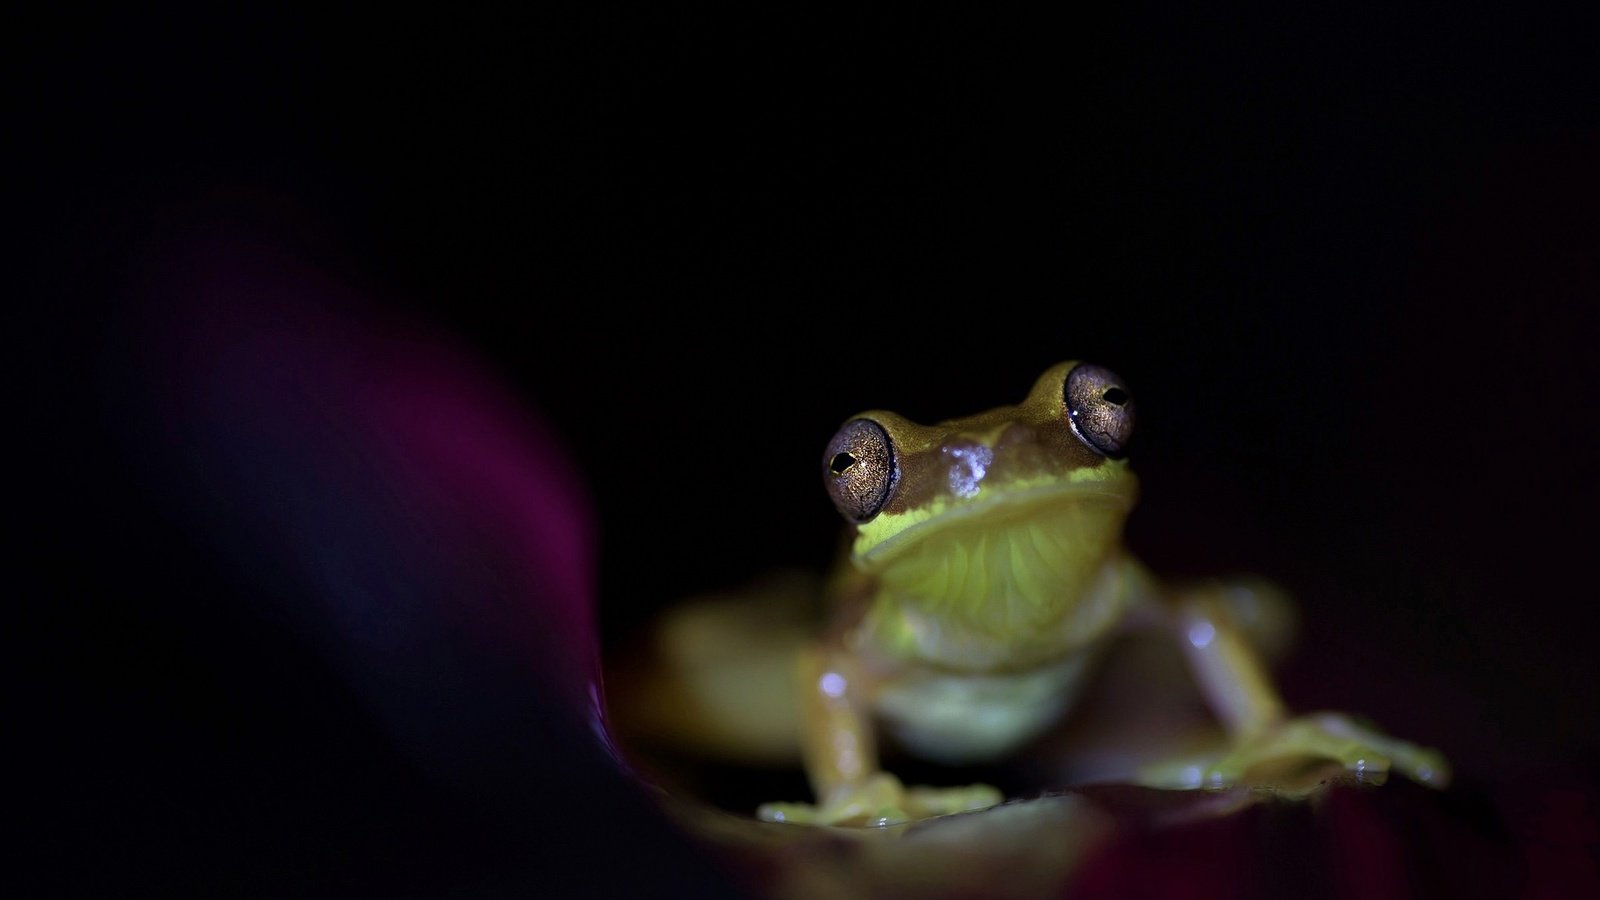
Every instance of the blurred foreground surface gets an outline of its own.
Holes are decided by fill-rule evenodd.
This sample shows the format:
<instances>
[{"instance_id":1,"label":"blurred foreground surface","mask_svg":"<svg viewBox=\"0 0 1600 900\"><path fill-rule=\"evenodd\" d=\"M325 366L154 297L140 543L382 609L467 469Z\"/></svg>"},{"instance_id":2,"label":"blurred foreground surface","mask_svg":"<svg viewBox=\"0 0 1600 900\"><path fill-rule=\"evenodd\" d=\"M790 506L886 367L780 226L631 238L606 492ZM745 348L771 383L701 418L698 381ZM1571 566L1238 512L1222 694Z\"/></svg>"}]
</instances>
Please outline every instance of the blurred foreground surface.
<instances>
[{"instance_id":1,"label":"blurred foreground surface","mask_svg":"<svg viewBox=\"0 0 1600 900\"><path fill-rule=\"evenodd\" d=\"M781 898L865 897L946 898L1108 897L1301 898L1587 896L1596 888L1592 843L1585 851L1582 838L1596 823L1577 795L1548 795L1530 834L1516 834L1470 791L1441 794L1407 783L1373 787L1336 779L1304 801L1287 801L1262 792L1163 791L1102 785L1009 802L993 809L884 829L832 829L759 823L679 802L669 807L737 873L742 884L760 895Z\"/></svg>"}]
</instances>

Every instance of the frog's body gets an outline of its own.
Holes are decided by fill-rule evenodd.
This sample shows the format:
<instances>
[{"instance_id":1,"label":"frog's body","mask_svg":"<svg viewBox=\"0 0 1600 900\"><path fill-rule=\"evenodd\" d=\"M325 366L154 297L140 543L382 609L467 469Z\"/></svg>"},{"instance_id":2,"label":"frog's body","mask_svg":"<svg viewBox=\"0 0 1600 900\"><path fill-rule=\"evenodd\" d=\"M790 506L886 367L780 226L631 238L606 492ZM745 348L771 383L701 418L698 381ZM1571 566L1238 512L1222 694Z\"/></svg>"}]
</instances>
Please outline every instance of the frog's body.
<instances>
[{"instance_id":1,"label":"frog's body","mask_svg":"<svg viewBox=\"0 0 1600 900\"><path fill-rule=\"evenodd\" d=\"M824 454L824 483L853 530L845 566L829 587L835 617L825 634L799 651L800 745L818 803L763 805L761 817L781 821L872 824L989 806L1002 799L991 787L907 788L879 768L875 731L883 726L907 749L938 762L972 762L1004 757L1042 733L1065 713L1100 651L1119 633L1152 628L1172 634L1207 702L1230 735L1231 751L1202 763L1147 772L1146 783L1193 786L1235 784L1253 770L1290 758L1326 758L1371 774L1393 765L1417 780L1440 785L1448 777L1443 758L1332 714L1290 720L1251 642L1254 613L1271 605L1257 585L1219 583L1176 590L1157 581L1122 546L1122 527L1137 498L1137 480L1121 455L1133 426L1132 396L1113 373L1097 366L1068 362L1047 369L1021 403L926 427L889 412L867 412L844 424Z\"/></svg>"},{"instance_id":2,"label":"frog's body","mask_svg":"<svg viewBox=\"0 0 1600 900\"><path fill-rule=\"evenodd\" d=\"M1065 714L1083 686L1094 656L1088 652L1077 652L1057 662L1017 672L983 673L950 673L932 669L910 670L879 689L875 709L881 723L892 732L899 744L925 759L953 765L1002 759L1049 728Z\"/></svg>"}]
</instances>

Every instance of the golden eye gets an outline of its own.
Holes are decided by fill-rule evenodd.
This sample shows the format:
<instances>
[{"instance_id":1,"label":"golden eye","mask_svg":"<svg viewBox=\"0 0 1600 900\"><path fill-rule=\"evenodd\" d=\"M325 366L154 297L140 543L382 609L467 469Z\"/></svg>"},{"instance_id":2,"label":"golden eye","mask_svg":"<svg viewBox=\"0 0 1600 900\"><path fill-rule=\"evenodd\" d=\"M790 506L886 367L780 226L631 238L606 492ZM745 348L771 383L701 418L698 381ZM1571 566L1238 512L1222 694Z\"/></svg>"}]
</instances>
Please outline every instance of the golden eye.
<instances>
[{"instance_id":1,"label":"golden eye","mask_svg":"<svg viewBox=\"0 0 1600 900\"><path fill-rule=\"evenodd\" d=\"M824 479L835 506L846 519L861 524L876 516L891 497L898 479L898 471L893 446L886 431L877 422L863 418L848 421L828 444L824 457Z\"/></svg>"},{"instance_id":2,"label":"golden eye","mask_svg":"<svg viewBox=\"0 0 1600 900\"><path fill-rule=\"evenodd\" d=\"M1069 423L1077 437L1091 448L1104 455L1114 457L1122 454L1131 436L1135 419L1135 408L1132 396L1119 377L1104 367L1085 363L1074 367L1065 379L1063 393Z\"/></svg>"}]
</instances>

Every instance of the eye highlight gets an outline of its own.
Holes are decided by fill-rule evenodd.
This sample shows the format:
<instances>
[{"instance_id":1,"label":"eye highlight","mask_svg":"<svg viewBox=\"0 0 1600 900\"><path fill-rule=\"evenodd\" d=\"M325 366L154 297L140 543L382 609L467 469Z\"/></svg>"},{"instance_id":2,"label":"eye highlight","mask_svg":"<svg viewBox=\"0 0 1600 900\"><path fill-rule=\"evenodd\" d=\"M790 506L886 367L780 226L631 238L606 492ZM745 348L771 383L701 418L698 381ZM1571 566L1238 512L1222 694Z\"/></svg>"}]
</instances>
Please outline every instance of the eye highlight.
<instances>
[{"instance_id":1,"label":"eye highlight","mask_svg":"<svg viewBox=\"0 0 1600 900\"><path fill-rule=\"evenodd\" d=\"M825 483L830 496L839 512L851 522L862 523L873 518L889 500L898 481L898 468L892 443L883 427L870 419L860 418L846 423L829 443L823 458Z\"/></svg>"},{"instance_id":2,"label":"eye highlight","mask_svg":"<svg viewBox=\"0 0 1600 900\"><path fill-rule=\"evenodd\" d=\"M1113 457L1122 454L1131 436L1135 418L1135 408L1132 395L1116 374L1101 366L1085 363L1074 367L1066 377L1063 388L1063 397L1069 423L1076 436L1084 443L1102 455Z\"/></svg>"}]
</instances>

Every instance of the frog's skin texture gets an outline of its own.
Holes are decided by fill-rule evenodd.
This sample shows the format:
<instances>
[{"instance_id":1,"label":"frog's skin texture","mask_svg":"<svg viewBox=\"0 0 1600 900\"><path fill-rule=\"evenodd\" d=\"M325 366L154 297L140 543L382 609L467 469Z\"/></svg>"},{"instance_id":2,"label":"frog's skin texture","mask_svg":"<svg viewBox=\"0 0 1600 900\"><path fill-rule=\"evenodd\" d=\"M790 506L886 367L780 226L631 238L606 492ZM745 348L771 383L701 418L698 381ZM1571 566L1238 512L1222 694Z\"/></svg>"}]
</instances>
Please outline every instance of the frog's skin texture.
<instances>
[{"instance_id":1,"label":"frog's skin texture","mask_svg":"<svg viewBox=\"0 0 1600 900\"><path fill-rule=\"evenodd\" d=\"M1250 610L1266 600L1258 583L1217 583L1181 588L1164 585L1126 551L1120 535L1137 496L1137 479L1121 455L1133 425L1133 397L1114 374L1098 366L1067 361L1045 371L1021 403L926 427L884 410L864 413L847 422L823 455L824 481L853 532L846 562L830 584L833 626L799 653L802 753L816 803L768 803L758 813L768 821L873 825L992 806L1004 799L991 787L907 788L880 767L876 729L885 728L910 752L957 764L1003 758L1042 733L1065 713L1093 660L1112 637L1136 628L1169 634L1183 652L1189 672L1228 736L1225 753L1143 770L1138 781L1169 787L1231 787L1292 760L1324 760L1380 779L1391 767L1422 783L1442 787L1450 777L1443 757L1331 713L1292 719L1274 689L1250 629Z\"/></svg>"}]
</instances>

